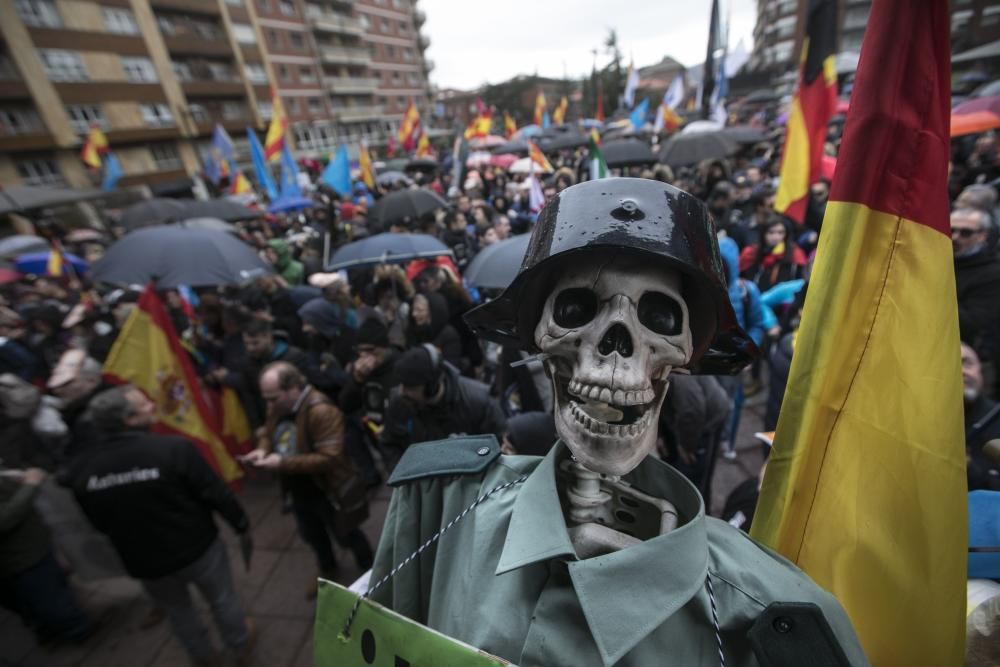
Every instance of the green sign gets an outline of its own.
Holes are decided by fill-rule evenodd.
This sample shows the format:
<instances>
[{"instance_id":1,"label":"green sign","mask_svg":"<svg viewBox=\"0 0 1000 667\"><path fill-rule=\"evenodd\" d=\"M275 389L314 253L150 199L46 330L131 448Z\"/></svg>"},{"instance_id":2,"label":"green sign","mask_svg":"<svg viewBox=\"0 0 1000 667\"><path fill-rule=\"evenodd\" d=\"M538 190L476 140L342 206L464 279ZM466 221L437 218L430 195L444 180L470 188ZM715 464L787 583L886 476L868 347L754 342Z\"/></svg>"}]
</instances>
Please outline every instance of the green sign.
<instances>
[{"instance_id":1,"label":"green sign","mask_svg":"<svg viewBox=\"0 0 1000 667\"><path fill-rule=\"evenodd\" d=\"M348 638L343 635L344 627L358 596L344 587L321 579L318 597L314 636L314 658L316 667L488 667L507 666L511 663L469 646L410 620L369 600L363 600L353 621Z\"/></svg>"}]
</instances>

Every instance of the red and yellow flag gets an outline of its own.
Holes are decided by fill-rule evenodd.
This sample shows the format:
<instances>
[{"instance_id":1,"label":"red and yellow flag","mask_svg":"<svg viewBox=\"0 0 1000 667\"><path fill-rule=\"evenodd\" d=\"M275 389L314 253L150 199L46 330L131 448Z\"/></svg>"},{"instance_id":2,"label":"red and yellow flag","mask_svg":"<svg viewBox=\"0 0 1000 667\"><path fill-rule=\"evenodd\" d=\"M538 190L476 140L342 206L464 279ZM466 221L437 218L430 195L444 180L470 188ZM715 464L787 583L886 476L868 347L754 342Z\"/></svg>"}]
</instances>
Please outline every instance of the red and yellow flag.
<instances>
[{"instance_id":1,"label":"red and yellow flag","mask_svg":"<svg viewBox=\"0 0 1000 667\"><path fill-rule=\"evenodd\" d=\"M229 451L219 417L204 394L189 357L181 345L165 306L150 283L144 291L114 344L102 369L108 380L115 383L131 383L141 390L157 405L159 419L153 430L160 433L182 436L192 442L224 481L231 482L241 477L243 473ZM230 421L230 435L238 435L238 425Z\"/></svg>"},{"instance_id":2,"label":"red and yellow flag","mask_svg":"<svg viewBox=\"0 0 1000 667\"><path fill-rule=\"evenodd\" d=\"M568 99L563 95L559 103L553 111L552 119L554 124L559 125L565 123L565 117L568 107Z\"/></svg>"},{"instance_id":3,"label":"red and yellow flag","mask_svg":"<svg viewBox=\"0 0 1000 667\"><path fill-rule=\"evenodd\" d=\"M272 90L272 115L264 146L265 158L272 163L280 160L281 152L285 144L289 121L284 109L281 98L276 90Z\"/></svg>"},{"instance_id":4,"label":"red and yellow flag","mask_svg":"<svg viewBox=\"0 0 1000 667\"><path fill-rule=\"evenodd\" d=\"M476 102L477 115L469 124L466 129L464 135L466 139L480 138L488 136L492 130L492 111L485 105L481 99L477 97Z\"/></svg>"},{"instance_id":5,"label":"red and yellow flag","mask_svg":"<svg viewBox=\"0 0 1000 667\"><path fill-rule=\"evenodd\" d=\"M91 126L84 145L81 150L80 156L83 162L89 167L95 169L101 168L103 163L101 156L108 152L109 146L105 134L96 124Z\"/></svg>"},{"instance_id":6,"label":"red and yellow flag","mask_svg":"<svg viewBox=\"0 0 1000 667\"><path fill-rule=\"evenodd\" d=\"M804 220L811 185L820 179L821 163L827 133L827 126L836 109L837 101L837 79L835 61L837 49L837 0L815 0L808 3L806 35L803 42L798 83L787 122L778 189L775 196L774 209L801 224Z\"/></svg>"},{"instance_id":7,"label":"red and yellow flag","mask_svg":"<svg viewBox=\"0 0 1000 667\"><path fill-rule=\"evenodd\" d=\"M963 387L947 186L950 105L949 10L945 1L880 0L872 4L838 164L829 199L774 444L751 534L792 560L844 605L872 665L962 665L964 657L967 541L966 470L963 419Z\"/></svg>"},{"instance_id":8,"label":"red and yellow flag","mask_svg":"<svg viewBox=\"0 0 1000 667\"><path fill-rule=\"evenodd\" d=\"M546 109L546 102L544 94L540 89L536 96L533 119L534 124L540 127L543 125L543 120Z\"/></svg>"},{"instance_id":9,"label":"red and yellow flag","mask_svg":"<svg viewBox=\"0 0 1000 667\"><path fill-rule=\"evenodd\" d=\"M418 142L415 157L422 158L428 158L433 156L433 151L427 135L422 132Z\"/></svg>"},{"instance_id":10,"label":"red and yellow flag","mask_svg":"<svg viewBox=\"0 0 1000 667\"><path fill-rule=\"evenodd\" d=\"M508 140L512 139L514 135L517 131L517 127L515 122L508 112L504 112L504 132L505 136Z\"/></svg>"},{"instance_id":11,"label":"red and yellow flag","mask_svg":"<svg viewBox=\"0 0 1000 667\"><path fill-rule=\"evenodd\" d=\"M398 137L402 149L406 152L413 151L422 132L420 114L413 100L411 99L405 112L399 128Z\"/></svg>"},{"instance_id":12,"label":"red and yellow flag","mask_svg":"<svg viewBox=\"0 0 1000 667\"><path fill-rule=\"evenodd\" d=\"M242 194L252 192L252 186L241 170L235 169L233 174L231 174L230 194Z\"/></svg>"},{"instance_id":13,"label":"red and yellow flag","mask_svg":"<svg viewBox=\"0 0 1000 667\"><path fill-rule=\"evenodd\" d=\"M359 164L360 178L367 188L371 190L375 188L375 179L374 170L370 154L363 140L359 147Z\"/></svg>"},{"instance_id":14,"label":"red and yellow flag","mask_svg":"<svg viewBox=\"0 0 1000 667\"><path fill-rule=\"evenodd\" d=\"M534 163L540 167L542 171L547 172L553 171L553 167L535 142L528 140L529 156Z\"/></svg>"},{"instance_id":15,"label":"red and yellow flag","mask_svg":"<svg viewBox=\"0 0 1000 667\"><path fill-rule=\"evenodd\" d=\"M663 116L663 126L669 133L680 127L683 121L677 112L666 105L661 105L660 109Z\"/></svg>"}]
</instances>

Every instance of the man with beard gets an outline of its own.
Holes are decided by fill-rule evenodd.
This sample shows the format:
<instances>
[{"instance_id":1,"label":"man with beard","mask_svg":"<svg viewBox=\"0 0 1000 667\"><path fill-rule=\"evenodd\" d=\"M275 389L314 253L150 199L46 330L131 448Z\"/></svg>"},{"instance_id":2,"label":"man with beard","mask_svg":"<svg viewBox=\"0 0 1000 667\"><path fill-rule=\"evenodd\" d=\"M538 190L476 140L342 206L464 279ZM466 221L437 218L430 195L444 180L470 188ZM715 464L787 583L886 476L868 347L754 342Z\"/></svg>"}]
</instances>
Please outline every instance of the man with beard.
<instances>
[{"instance_id":1,"label":"man with beard","mask_svg":"<svg viewBox=\"0 0 1000 667\"><path fill-rule=\"evenodd\" d=\"M975 351L968 345L962 342L961 351L966 434L968 487L970 491L980 489L1000 491L1000 463L990 458L984 451L984 445L990 441L1000 438L1000 405L983 395L983 382L982 367Z\"/></svg>"}]
</instances>

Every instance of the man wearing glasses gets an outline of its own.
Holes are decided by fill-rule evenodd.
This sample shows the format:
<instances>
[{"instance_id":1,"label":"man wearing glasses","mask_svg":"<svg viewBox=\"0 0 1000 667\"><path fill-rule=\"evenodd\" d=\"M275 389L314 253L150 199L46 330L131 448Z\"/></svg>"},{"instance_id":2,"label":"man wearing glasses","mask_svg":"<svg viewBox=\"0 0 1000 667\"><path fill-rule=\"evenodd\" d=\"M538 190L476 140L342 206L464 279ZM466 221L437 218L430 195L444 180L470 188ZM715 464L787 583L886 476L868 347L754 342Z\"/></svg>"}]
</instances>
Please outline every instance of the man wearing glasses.
<instances>
[{"instance_id":1,"label":"man wearing glasses","mask_svg":"<svg viewBox=\"0 0 1000 667\"><path fill-rule=\"evenodd\" d=\"M984 362L984 371L987 386L992 386L991 377L995 367L1000 339L1000 311L997 307L997 301L1000 296L1000 264L995 251L996 242L994 224L990 214L980 209L960 208L952 212L950 220L954 256L960 331L962 340L968 341Z\"/></svg>"}]
</instances>

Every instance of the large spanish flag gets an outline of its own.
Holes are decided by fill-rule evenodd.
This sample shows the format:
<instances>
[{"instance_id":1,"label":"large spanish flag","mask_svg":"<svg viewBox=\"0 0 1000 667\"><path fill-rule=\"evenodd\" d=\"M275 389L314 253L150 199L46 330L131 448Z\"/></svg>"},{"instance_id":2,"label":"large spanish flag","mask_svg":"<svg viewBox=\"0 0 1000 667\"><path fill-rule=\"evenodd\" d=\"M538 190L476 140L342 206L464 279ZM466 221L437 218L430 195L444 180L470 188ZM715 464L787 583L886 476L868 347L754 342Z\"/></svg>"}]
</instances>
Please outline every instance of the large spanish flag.
<instances>
[{"instance_id":1,"label":"large spanish flag","mask_svg":"<svg viewBox=\"0 0 1000 667\"><path fill-rule=\"evenodd\" d=\"M265 158L270 162L275 162L279 160L287 139L289 120L283 106L282 99L276 90L272 89L272 116L265 139L264 150Z\"/></svg>"},{"instance_id":2,"label":"large spanish flag","mask_svg":"<svg viewBox=\"0 0 1000 667\"><path fill-rule=\"evenodd\" d=\"M872 5L848 117L777 430L752 534L796 563L843 604L873 665L963 665L967 534L966 481L960 348L946 183L949 155L949 14L946 0L876 0Z\"/></svg>"},{"instance_id":3,"label":"large spanish flag","mask_svg":"<svg viewBox=\"0 0 1000 667\"><path fill-rule=\"evenodd\" d=\"M225 417L226 427L225 432L220 417L214 410L202 389L190 359L181 345L165 307L151 283L146 288L117 338L103 367L105 378L114 383L131 383L144 392L158 406L159 420L153 430L160 433L178 435L190 440L224 481L231 482L242 476L242 472L227 448L227 439L234 440L245 435L234 423L232 416Z\"/></svg>"},{"instance_id":4,"label":"large spanish flag","mask_svg":"<svg viewBox=\"0 0 1000 667\"><path fill-rule=\"evenodd\" d=\"M400 124L398 135L399 142L403 150L407 152L413 151L417 144L422 129L419 111L412 98L408 105Z\"/></svg>"},{"instance_id":5,"label":"large spanish flag","mask_svg":"<svg viewBox=\"0 0 1000 667\"><path fill-rule=\"evenodd\" d=\"M837 48L837 0L807 0L806 33L803 40L799 78L787 121L778 188L775 198L775 209L801 224L804 220L811 185L820 179L823 150L827 134L827 126L837 105L837 81L835 59Z\"/></svg>"}]
</instances>

